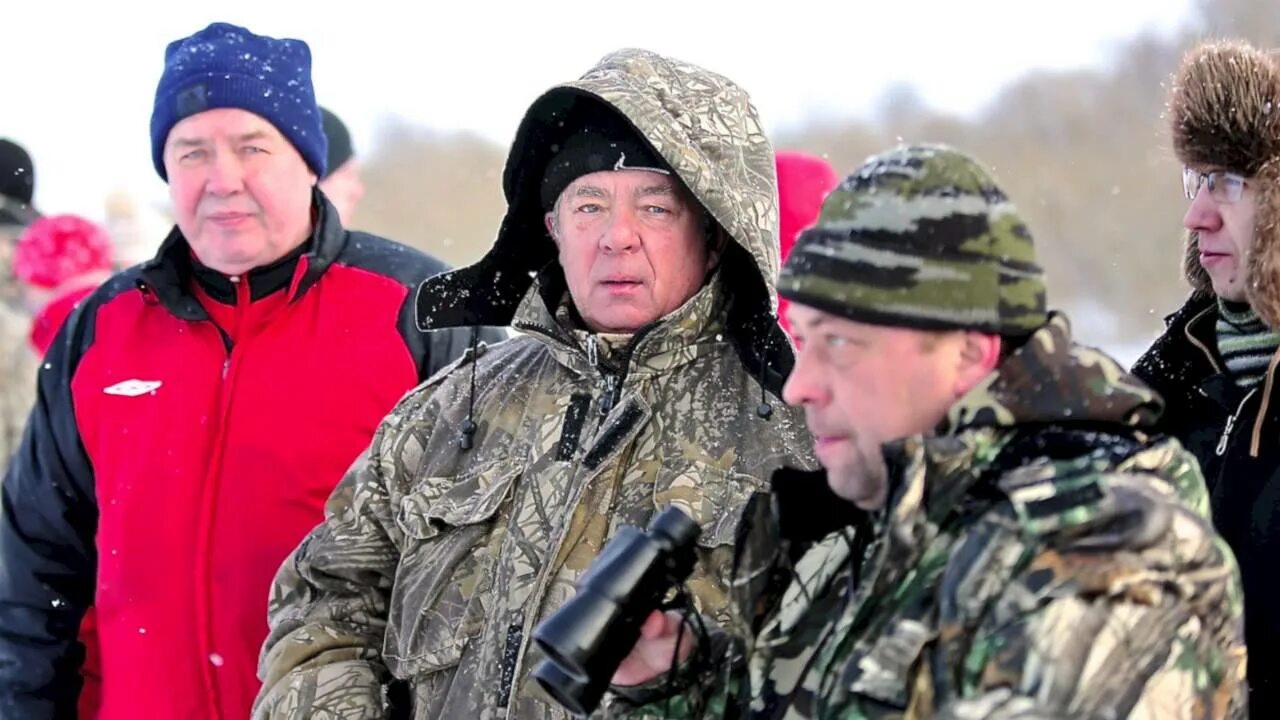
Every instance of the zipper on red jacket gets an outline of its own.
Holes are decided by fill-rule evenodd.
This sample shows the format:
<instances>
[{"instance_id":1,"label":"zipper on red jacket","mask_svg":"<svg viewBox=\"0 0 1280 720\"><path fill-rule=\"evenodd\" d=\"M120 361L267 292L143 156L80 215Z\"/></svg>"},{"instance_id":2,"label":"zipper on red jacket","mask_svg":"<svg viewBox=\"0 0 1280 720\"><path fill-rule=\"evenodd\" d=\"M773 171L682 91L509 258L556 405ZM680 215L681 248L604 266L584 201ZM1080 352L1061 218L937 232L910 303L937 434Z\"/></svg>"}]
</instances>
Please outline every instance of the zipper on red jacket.
<instances>
[{"instance_id":1,"label":"zipper on red jacket","mask_svg":"<svg viewBox=\"0 0 1280 720\"><path fill-rule=\"evenodd\" d=\"M212 323L219 333L226 353L221 370L222 381L219 396L219 422L215 441L212 445L208 474L205 479L201 502L195 562L197 632L200 651L201 673L210 703L210 717L223 718L216 674L218 666L213 659L220 654L214 647L212 581L212 545L215 522L214 513L220 493L221 472L235 383L236 351L244 345L247 326L244 320L249 311L251 300L250 288L247 278L243 277L232 279L236 284L236 316L235 339L216 322Z\"/></svg>"}]
</instances>

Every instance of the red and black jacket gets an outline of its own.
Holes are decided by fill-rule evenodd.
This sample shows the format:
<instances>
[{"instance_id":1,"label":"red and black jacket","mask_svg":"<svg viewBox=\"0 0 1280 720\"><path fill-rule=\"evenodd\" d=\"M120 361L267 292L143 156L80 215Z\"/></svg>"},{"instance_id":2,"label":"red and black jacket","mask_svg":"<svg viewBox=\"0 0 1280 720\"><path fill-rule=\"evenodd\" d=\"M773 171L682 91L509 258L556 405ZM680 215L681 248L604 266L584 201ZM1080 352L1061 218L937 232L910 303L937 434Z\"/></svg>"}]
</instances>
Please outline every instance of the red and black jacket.
<instances>
[{"instance_id":1,"label":"red and black jacket","mask_svg":"<svg viewBox=\"0 0 1280 720\"><path fill-rule=\"evenodd\" d=\"M332 206L316 192L317 230L291 256L233 279L198 265L176 228L153 260L118 274L90 295L65 323L45 358L34 408L21 446L4 478L0 505L0 717L74 717L84 651L76 635L86 608L94 605L101 656L100 718L246 718L258 688L255 660L267 631L266 608L270 583L281 563L323 516L323 504L347 468L367 445L377 424L407 390L464 351L471 337L468 329L423 333L414 326L415 290L421 280L446 268L421 252L384 239L342 229Z\"/></svg>"}]
</instances>

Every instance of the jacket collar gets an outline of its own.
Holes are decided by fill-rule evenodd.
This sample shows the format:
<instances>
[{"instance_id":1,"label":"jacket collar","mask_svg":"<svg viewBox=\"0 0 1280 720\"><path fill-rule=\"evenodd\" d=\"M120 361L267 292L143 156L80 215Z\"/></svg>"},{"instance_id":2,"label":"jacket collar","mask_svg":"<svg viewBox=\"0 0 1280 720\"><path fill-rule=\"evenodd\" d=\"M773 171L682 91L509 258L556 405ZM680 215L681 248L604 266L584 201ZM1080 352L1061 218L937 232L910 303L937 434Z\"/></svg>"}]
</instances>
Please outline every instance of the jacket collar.
<instances>
[{"instance_id":1,"label":"jacket collar","mask_svg":"<svg viewBox=\"0 0 1280 720\"><path fill-rule=\"evenodd\" d=\"M1181 398L1195 394L1201 394L1214 400L1226 407L1234 407L1238 400L1237 387L1223 371L1223 364L1216 348L1216 299L1212 295L1196 294L1192 295L1180 308L1165 317L1166 330L1135 363L1134 371L1171 402L1182 404Z\"/></svg>"},{"instance_id":2,"label":"jacket collar","mask_svg":"<svg viewBox=\"0 0 1280 720\"><path fill-rule=\"evenodd\" d=\"M1261 454L1264 425L1272 414L1270 409L1276 392L1275 379L1280 352L1273 357L1260 391L1254 393L1237 386L1225 371L1216 350L1216 300L1213 296L1196 293L1180 308L1166 318L1166 331L1135 364L1135 372L1145 379L1172 403L1193 407L1198 395L1210 399L1235 421L1251 423L1249 455L1255 458ZM1241 416L1255 393L1259 399L1254 411ZM1221 418L1204 418L1203 423L1217 423Z\"/></svg>"},{"instance_id":3,"label":"jacket collar","mask_svg":"<svg viewBox=\"0 0 1280 720\"><path fill-rule=\"evenodd\" d=\"M1063 313L1053 312L1046 323L1037 330L990 374L954 404L937 430L940 435L952 434L974 427L991 426L1009 428L1024 425L1048 424L1075 425L1117 425L1139 428L1152 428L1163 409L1163 401L1157 394L1104 353L1076 344L1073 340L1069 321Z\"/></svg>"},{"instance_id":4,"label":"jacket collar","mask_svg":"<svg viewBox=\"0 0 1280 720\"><path fill-rule=\"evenodd\" d=\"M237 301L237 289L240 284L248 283L250 301L257 301L271 294L289 289L300 266L303 256L309 252L311 244L309 240L278 260L265 266L255 268L240 276L229 276L203 265L197 258L190 257L190 269L192 278L214 301L233 306Z\"/></svg>"},{"instance_id":5,"label":"jacket collar","mask_svg":"<svg viewBox=\"0 0 1280 720\"><path fill-rule=\"evenodd\" d=\"M1167 333L1180 349L1187 356L1187 362L1199 369L1201 373L1223 373L1223 365L1216 348L1217 299L1213 296L1193 295L1182 307L1165 318Z\"/></svg>"},{"instance_id":6,"label":"jacket collar","mask_svg":"<svg viewBox=\"0 0 1280 720\"><path fill-rule=\"evenodd\" d=\"M635 378L667 373L706 355L725 351L722 345L728 342L723 333L726 302L717 271L692 298L671 313L628 336L610 335L605 337L582 328L573 309L560 267L555 264L541 273L517 310L513 326L542 340L559 363L580 374L589 375L604 371L623 374Z\"/></svg>"},{"instance_id":7,"label":"jacket collar","mask_svg":"<svg viewBox=\"0 0 1280 720\"><path fill-rule=\"evenodd\" d=\"M146 296L154 298L180 318L194 320L205 319L207 315L192 293L192 283L198 282L209 295L220 302L233 302L235 280L201 265L194 258L190 245L176 225L160 247L156 256L141 266L136 288ZM256 300L288 286L291 302L301 297L337 259L346 246L348 235L341 225L336 210L316 187L312 190L313 232L299 248L272 264L248 272L252 300Z\"/></svg>"}]
</instances>

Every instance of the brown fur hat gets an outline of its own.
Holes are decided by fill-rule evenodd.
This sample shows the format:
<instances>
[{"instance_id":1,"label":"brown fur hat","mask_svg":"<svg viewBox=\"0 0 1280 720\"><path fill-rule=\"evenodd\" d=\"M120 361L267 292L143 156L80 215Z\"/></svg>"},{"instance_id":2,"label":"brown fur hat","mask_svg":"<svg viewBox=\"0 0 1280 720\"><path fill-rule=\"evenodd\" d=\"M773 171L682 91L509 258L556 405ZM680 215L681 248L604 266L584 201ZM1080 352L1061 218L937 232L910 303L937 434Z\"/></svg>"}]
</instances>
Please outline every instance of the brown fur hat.
<instances>
[{"instance_id":1,"label":"brown fur hat","mask_svg":"<svg viewBox=\"0 0 1280 720\"><path fill-rule=\"evenodd\" d=\"M1280 203L1280 63L1274 55L1238 41L1216 41L1203 43L1187 52L1175 76L1168 104L1174 150L1182 164L1219 167L1254 178L1258 199L1254 236L1247 261L1247 294L1253 307L1270 327L1280 327ZM1187 235L1184 272L1195 292L1213 293L1208 276L1199 263L1198 238L1194 232Z\"/></svg>"}]
</instances>

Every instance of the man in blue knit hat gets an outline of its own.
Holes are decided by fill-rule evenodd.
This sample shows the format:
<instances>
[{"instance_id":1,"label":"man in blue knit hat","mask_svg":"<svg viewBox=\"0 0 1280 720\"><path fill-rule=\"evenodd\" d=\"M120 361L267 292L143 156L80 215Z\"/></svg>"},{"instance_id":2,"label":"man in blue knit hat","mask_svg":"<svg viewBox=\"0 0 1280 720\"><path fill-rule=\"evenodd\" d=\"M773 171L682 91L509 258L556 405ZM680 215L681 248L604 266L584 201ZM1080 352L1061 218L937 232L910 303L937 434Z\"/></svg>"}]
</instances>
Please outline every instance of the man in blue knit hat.
<instances>
[{"instance_id":1,"label":"man in blue knit hat","mask_svg":"<svg viewBox=\"0 0 1280 720\"><path fill-rule=\"evenodd\" d=\"M415 329L413 291L421 280L446 268L415 250L374 236L346 231L316 183L326 170L326 139L311 82L309 48L303 41L260 36L238 26L217 23L169 45L151 119L152 160L169 187L176 224L154 259L116 275L86 299L64 325L46 357L26 435L3 482L0 510L0 717L73 717L81 687L81 665L91 668L80 713L100 718L246 718L257 689L256 658L267 631L266 604L271 578L290 551L323 517L323 502L401 395L461 351L470 339L469 329L428 334ZM95 614L80 643L76 636L90 606Z\"/></svg>"}]
</instances>

